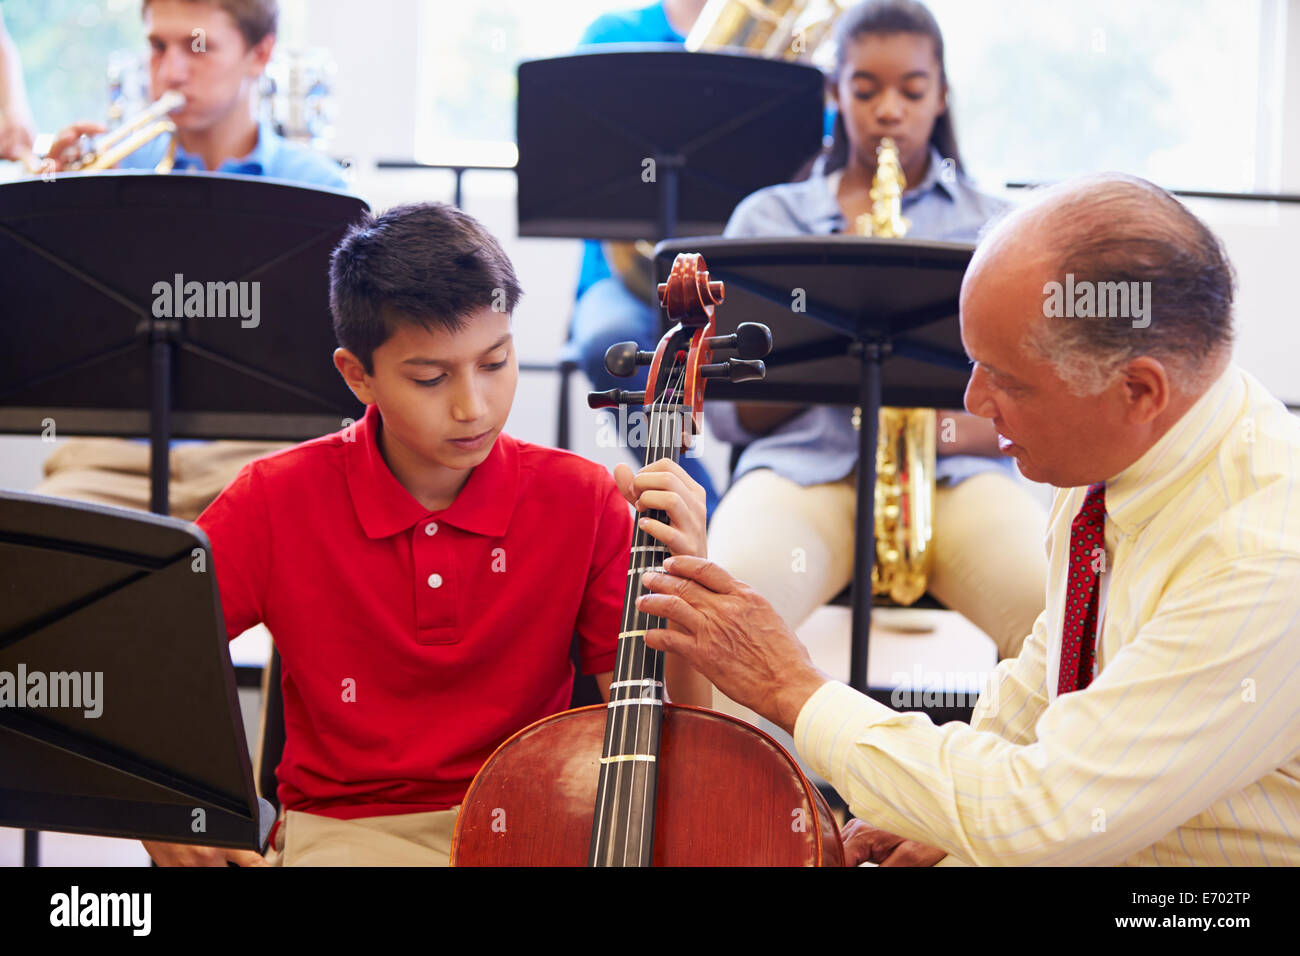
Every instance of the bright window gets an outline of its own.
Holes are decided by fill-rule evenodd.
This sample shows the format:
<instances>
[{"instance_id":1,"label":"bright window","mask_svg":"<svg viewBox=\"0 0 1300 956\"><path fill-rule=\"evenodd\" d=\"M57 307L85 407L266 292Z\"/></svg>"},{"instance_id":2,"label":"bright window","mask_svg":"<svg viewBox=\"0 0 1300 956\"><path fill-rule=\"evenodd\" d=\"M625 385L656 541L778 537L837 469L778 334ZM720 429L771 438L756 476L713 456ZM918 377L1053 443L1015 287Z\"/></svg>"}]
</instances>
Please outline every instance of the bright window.
<instances>
[{"instance_id":1,"label":"bright window","mask_svg":"<svg viewBox=\"0 0 1300 956\"><path fill-rule=\"evenodd\" d=\"M1089 171L1120 170L1143 176L1169 188L1238 191L1276 189L1273 155L1277 152L1276 100L1271 94L1282 64L1271 48L1280 35L1286 5L1278 0L1092 0L1085 2L1026 3L1022 0L931 0L929 5L943 31L960 146L973 172L990 187L1008 181L1047 181Z\"/></svg>"}]
</instances>

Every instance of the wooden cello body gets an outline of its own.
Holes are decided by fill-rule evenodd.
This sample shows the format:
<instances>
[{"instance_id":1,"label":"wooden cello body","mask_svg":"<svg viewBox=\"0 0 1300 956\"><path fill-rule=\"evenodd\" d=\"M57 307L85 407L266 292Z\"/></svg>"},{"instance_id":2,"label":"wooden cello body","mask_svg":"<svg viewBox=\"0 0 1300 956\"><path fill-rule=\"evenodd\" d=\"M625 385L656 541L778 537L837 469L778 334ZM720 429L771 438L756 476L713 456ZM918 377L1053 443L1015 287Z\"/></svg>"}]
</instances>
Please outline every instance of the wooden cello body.
<instances>
[{"instance_id":1,"label":"wooden cello body","mask_svg":"<svg viewBox=\"0 0 1300 956\"><path fill-rule=\"evenodd\" d=\"M638 526L633 538L623 616L608 704L570 710L535 722L504 742L480 769L461 804L452 844L452 865L599 866L843 866L844 856L838 828L826 801L776 740L746 722L706 709L672 704L665 695L663 653L645 645L644 634L664 623L636 609L641 572L661 569L667 550ZM732 348L749 355L766 355L772 344L766 328L745 322L732 336L714 337L713 307L722 300L722 283L710 281L701 256L679 254L668 282L659 287L661 302L677 325L662 338L653 356L626 342L609 350L606 363L614 374L630 374L639 363L650 365L646 393L609 392L592 395L593 407L626 402L643 402L651 417L646 462L679 455L689 427L698 425L704 378L725 376L736 382L763 376L763 363L746 359L710 365L713 349ZM648 515L666 521L665 513L652 511Z\"/></svg>"},{"instance_id":2,"label":"wooden cello body","mask_svg":"<svg viewBox=\"0 0 1300 956\"><path fill-rule=\"evenodd\" d=\"M653 866L844 866L838 827L824 798L802 772L797 762L771 737L744 722L712 710L668 704L663 715L652 859ZM466 795L457 823L452 859L457 866L527 865L582 866L588 865L607 707L593 706L567 711L535 723L508 740L483 767Z\"/></svg>"}]
</instances>

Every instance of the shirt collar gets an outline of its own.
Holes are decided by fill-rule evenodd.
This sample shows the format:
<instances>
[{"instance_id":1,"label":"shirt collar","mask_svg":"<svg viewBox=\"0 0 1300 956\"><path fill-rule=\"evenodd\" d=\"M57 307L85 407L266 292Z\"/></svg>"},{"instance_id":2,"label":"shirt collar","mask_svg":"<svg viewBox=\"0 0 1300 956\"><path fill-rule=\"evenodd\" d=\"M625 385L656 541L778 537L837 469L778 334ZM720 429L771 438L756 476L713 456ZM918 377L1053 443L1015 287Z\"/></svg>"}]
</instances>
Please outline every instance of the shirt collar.
<instances>
[{"instance_id":1,"label":"shirt collar","mask_svg":"<svg viewBox=\"0 0 1300 956\"><path fill-rule=\"evenodd\" d=\"M1245 379L1240 369L1232 363L1205 393L1164 435L1133 464L1106 482L1107 515L1125 536L1136 532L1180 491L1189 475L1211 454L1239 417L1247 399Z\"/></svg>"},{"instance_id":2,"label":"shirt collar","mask_svg":"<svg viewBox=\"0 0 1300 956\"><path fill-rule=\"evenodd\" d=\"M391 472L380 451L378 438L383 423L376 404L370 404L361 422L356 424L353 440L349 441L345 429L346 471L349 490L356 513L367 536L373 539L385 538L401 532L426 519L433 518L469 532L497 538L507 531L514 508L519 480L518 443L504 432L499 433L487 458L476 467L450 507L438 512L430 512L413 497Z\"/></svg>"},{"instance_id":3,"label":"shirt collar","mask_svg":"<svg viewBox=\"0 0 1300 956\"><path fill-rule=\"evenodd\" d=\"M835 228L827 231L847 231L847 222L838 204L837 194L843 171L843 167L828 174L825 170L826 155L822 154L815 162L808 182L817 184L818 188L804 207L811 222L834 220ZM942 172L944 159L936 148L931 144L927 173L919 184L906 190L901 198L904 204L910 204L932 190L938 189L951 200L956 200L956 181L963 174L955 172L950 181L945 180Z\"/></svg>"},{"instance_id":4,"label":"shirt collar","mask_svg":"<svg viewBox=\"0 0 1300 956\"><path fill-rule=\"evenodd\" d=\"M243 159L236 161L241 164L254 165L258 167L260 175L270 175L269 171L275 168L277 157L283 143L282 139L274 130L271 123L264 120L258 123L258 139L252 150Z\"/></svg>"},{"instance_id":5,"label":"shirt collar","mask_svg":"<svg viewBox=\"0 0 1300 956\"><path fill-rule=\"evenodd\" d=\"M248 154L238 159L230 158L223 161L214 171L263 176L268 175L268 170L272 168L281 145L281 139L268 121L259 121L257 141ZM176 169L205 169L204 163L201 157L184 149L177 140L174 161Z\"/></svg>"},{"instance_id":6,"label":"shirt collar","mask_svg":"<svg viewBox=\"0 0 1300 956\"><path fill-rule=\"evenodd\" d=\"M943 174L943 164L945 160L934 145L930 145L929 152L929 160L926 174L920 183L905 191L902 198L907 201L914 196L918 197L929 191L936 189L940 190L951 199L956 199L956 193L955 186L959 175L954 163L952 176L945 178Z\"/></svg>"},{"instance_id":7,"label":"shirt collar","mask_svg":"<svg viewBox=\"0 0 1300 956\"><path fill-rule=\"evenodd\" d=\"M806 195L801 198L800 207L809 224L812 233L844 232L847 227L847 222L839 206L837 198L838 185L842 176L842 169L829 174L825 173L826 154L817 157L806 184L807 188Z\"/></svg>"}]
</instances>

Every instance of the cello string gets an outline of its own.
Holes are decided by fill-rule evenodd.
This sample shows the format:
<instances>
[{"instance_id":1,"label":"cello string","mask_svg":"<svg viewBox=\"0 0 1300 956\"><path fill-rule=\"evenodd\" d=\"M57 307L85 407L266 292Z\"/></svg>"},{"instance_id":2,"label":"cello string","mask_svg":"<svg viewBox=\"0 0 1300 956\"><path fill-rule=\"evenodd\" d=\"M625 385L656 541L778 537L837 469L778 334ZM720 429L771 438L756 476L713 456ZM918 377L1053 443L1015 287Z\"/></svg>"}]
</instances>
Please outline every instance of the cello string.
<instances>
[{"instance_id":1,"label":"cello string","mask_svg":"<svg viewBox=\"0 0 1300 956\"><path fill-rule=\"evenodd\" d=\"M629 763L626 784L627 788L624 812L616 822L622 825L622 862L627 865L631 839L632 819L632 803L636 788L636 765L642 761L623 761L618 765L619 795L624 796L623 763ZM641 577L646 567L646 551L637 551L631 563L635 573L631 576L630 587L632 621L628 631L643 629L642 614L636 606L636 599L642 592ZM621 753L639 753L640 706L634 721L625 708L618 708L618 718L621 728ZM657 451L657 437L656 432L659 415L660 399L656 396L649 407L650 419L650 434L647 442L643 464L647 465L656 459ZM631 680L644 680L644 653L635 654L636 642L644 640L638 636L626 638L625 648L629 664L629 676ZM634 541L643 547L650 539L637 522ZM635 688L631 687L627 696L631 698Z\"/></svg>"},{"instance_id":2,"label":"cello string","mask_svg":"<svg viewBox=\"0 0 1300 956\"><path fill-rule=\"evenodd\" d=\"M680 359L681 349L675 349L661 397L656 395L650 407L651 426L644 464L648 466L664 456L665 442L662 434L666 417L664 409L680 402L680 386L685 373ZM640 824L637 863L641 859L647 827L645 818L651 771L647 764L640 767L641 825ZM650 551L639 551L633 564L637 569L635 580L635 594L644 593L641 580L646 568L654 565ZM640 640L640 656L639 680L654 679L646 672L647 657L654 660L654 653L646 645L642 634L633 640ZM645 706L637 706L633 731L633 752L639 752L641 717ZM629 774L630 789L628 796L629 811L637 784L637 767L644 761L629 761L633 764ZM631 812L625 815L623 859L626 864L630 846ZM636 629L649 630L651 615L636 610ZM646 532L642 532L638 522L637 529L639 538L656 546L661 544ZM652 683L648 688L653 697L663 698L663 688L655 688ZM644 698L647 687L643 684L640 695ZM678 273L678 264L674 262L673 272ZM625 716L624 725L629 722Z\"/></svg>"},{"instance_id":3,"label":"cello string","mask_svg":"<svg viewBox=\"0 0 1300 956\"><path fill-rule=\"evenodd\" d=\"M663 414L665 407L681 409L685 367L677 349L661 396L654 398L650 406L652 436L647 445L645 464L650 464L664 456L676 461L677 442L673 440L675 431L664 437L664 429L675 421L672 415ZM630 763L627 795L628 811L637 785L636 766L643 761L617 761L611 782L606 764L605 783L598 798L597 850L600 849L607 808L612 810L611 823L616 824L621 815L624 825L624 859L626 863L632 820L630 812L619 813L623 792L623 763ZM662 701L664 697L664 679L660 676L662 656L645 645L643 635L629 639L641 641L640 654L635 656L634 646L624 639L615 673L618 681L660 681L659 687L649 684L650 697ZM636 630L639 622L647 630L650 616L636 609L635 599L642 591L640 582L641 576L649 566L647 542L657 548L665 547L637 525L633 541L643 549L636 551L631 564L636 573L630 582L631 600L624 616L624 631ZM606 743L607 750L618 741L621 753L628 753L628 729L632 730L631 753L639 753L642 706L638 706L634 724L627 718L625 706L616 708ZM642 767L641 790L643 812L639 847L643 850L645 837L644 814L650 774L646 767ZM645 696L646 685L642 683L641 697ZM648 667L650 660L656 663L652 669Z\"/></svg>"},{"instance_id":4,"label":"cello string","mask_svg":"<svg viewBox=\"0 0 1300 956\"><path fill-rule=\"evenodd\" d=\"M598 850L606 819L616 828L621 818L623 825L624 858L625 862L631 827L630 800L635 781L635 766L628 768L628 801L623 800L624 782L623 763L637 764L641 761L617 761L612 776L606 764L605 785L600 794L596 840ZM610 723L606 749L622 754L629 753L628 730L633 729L630 752L634 753L639 733L639 707L636 727L630 728L625 707L617 707ZM632 642L639 638L623 638L620 643L620 653L615 673L617 681L645 680L644 643L639 667ZM623 631L637 630L641 614L634 601L640 592L640 577L646 566L642 557L648 551L636 551L631 564L635 574L629 576L629 601L625 610ZM657 438L647 443L646 465L657 459ZM650 538L638 525L632 543L644 547ZM660 398L654 398L650 407L652 430L659 416ZM630 805L625 809L620 806L625 802ZM669 383L674 381L670 370ZM678 362L674 355L674 369Z\"/></svg>"},{"instance_id":5,"label":"cello string","mask_svg":"<svg viewBox=\"0 0 1300 956\"><path fill-rule=\"evenodd\" d=\"M681 387L685 374L685 367L675 352L673 364L669 370L662 400L656 398L652 406L652 441L647 445L646 465L663 458L673 458L676 446L672 432L673 410L681 407ZM641 859L647 831L646 808L649 804L651 769L648 765L639 767L640 778L638 783L638 766L642 761L631 761L629 805L639 786L642 811L638 836L637 862ZM640 642L640 679L654 681L659 675L658 663L664 655L646 646L643 635L637 638ZM641 741L641 718L646 706L637 706L632 739L638 753ZM651 685L642 688L641 697L664 700L665 688ZM639 560L639 571L636 578L638 592L642 591L640 579L646 568L654 566L653 558L646 557ZM625 861L630 845L632 818L630 813L626 817L625 840ZM651 615L645 614L641 629L650 629ZM655 718L651 713L646 718L652 732ZM645 538L660 546L646 531ZM647 550L638 555L651 555Z\"/></svg>"},{"instance_id":6,"label":"cello string","mask_svg":"<svg viewBox=\"0 0 1300 956\"><path fill-rule=\"evenodd\" d=\"M618 761L615 767L611 784L613 806L611 824L622 831L622 859L626 864L632 828L631 802L636 789L636 765L642 761ZM625 699L633 697L634 682L646 679L644 645L641 654L636 654L636 642L642 638L629 636L621 639L619 679L629 682L629 691ZM640 735L640 706L634 724L626 712L626 706L614 709L610 735L612 741L616 741L619 754L638 753L637 745ZM631 564L633 574L629 575L629 599L625 614L625 632L641 629L643 615L636 606L635 599L641 592L640 578L646 567L645 551L636 551ZM658 458L658 424L661 401L656 397L650 405L651 435L646 447L645 464ZM635 529L634 544L644 548L651 539L638 525ZM623 763L630 763L626 777L623 772Z\"/></svg>"}]
</instances>

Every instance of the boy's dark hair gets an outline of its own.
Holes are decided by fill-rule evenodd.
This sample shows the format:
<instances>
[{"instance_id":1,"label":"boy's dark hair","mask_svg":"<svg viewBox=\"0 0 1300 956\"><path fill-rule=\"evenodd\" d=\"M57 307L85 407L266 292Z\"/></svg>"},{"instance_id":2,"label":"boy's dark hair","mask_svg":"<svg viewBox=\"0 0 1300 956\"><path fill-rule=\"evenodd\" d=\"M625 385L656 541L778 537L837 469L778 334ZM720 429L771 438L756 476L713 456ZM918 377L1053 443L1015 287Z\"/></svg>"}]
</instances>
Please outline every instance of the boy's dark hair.
<instances>
[{"instance_id":1,"label":"boy's dark hair","mask_svg":"<svg viewBox=\"0 0 1300 956\"><path fill-rule=\"evenodd\" d=\"M368 374L373 372L373 352L390 337L394 322L406 322L458 332L472 313L486 307L511 314L522 293L511 262L497 241L477 220L451 205L440 203L413 203L396 206L377 216L368 213L350 228L331 256L330 302L335 334L340 346L356 355Z\"/></svg>"},{"instance_id":2,"label":"boy's dark hair","mask_svg":"<svg viewBox=\"0 0 1300 956\"><path fill-rule=\"evenodd\" d=\"M190 1L218 7L228 13L235 22L249 48L253 47L267 35L277 33L278 6L276 0L192 0ZM147 13L151 0L142 0L141 10L143 15Z\"/></svg>"}]
</instances>

